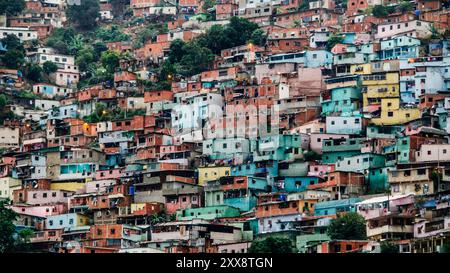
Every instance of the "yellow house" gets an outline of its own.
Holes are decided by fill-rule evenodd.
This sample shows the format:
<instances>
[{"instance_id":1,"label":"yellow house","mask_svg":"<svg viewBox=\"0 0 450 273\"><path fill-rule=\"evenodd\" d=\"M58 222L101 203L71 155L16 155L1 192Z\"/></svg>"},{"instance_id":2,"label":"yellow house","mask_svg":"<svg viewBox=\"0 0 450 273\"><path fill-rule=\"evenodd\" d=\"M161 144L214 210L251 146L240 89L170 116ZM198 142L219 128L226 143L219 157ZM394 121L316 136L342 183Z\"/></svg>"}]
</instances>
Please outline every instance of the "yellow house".
<instances>
[{"instance_id":1,"label":"yellow house","mask_svg":"<svg viewBox=\"0 0 450 273\"><path fill-rule=\"evenodd\" d=\"M372 73L372 67L370 63L366 63L368 64L359 64L351 65L350 70L350 74L361 75L373 74Z\"/></svg>"},{"instance_id":2,"label":"yellow house","mask_svg":"<svg viewBox=\"0 0 450 273\"><path fill-rule=\"evenodd\" d=\"M21 189L22 184L21 180L10 177L2 177L4 178L0 178L0 199L8 199L13 200L13 191L17 189Z\"/></svg>"},{"instance_id":3,"label":"yellow house","mask_svg":"<svg viewBox=\"0 0 450 273\"><path fill-rule=\"evenodd\" d=\"M217 180L218 178L231 175L231 167L219 166L216 166L212 167L199 167L198 169L199 181L199 185L204 185L207 181Z\"/></svg>"},{"instance_id":4,"label":"yellow house","mask_svg":"<svg viewBox=\"0 0 450 273\"><path fill-rule=\"evenodd\" d=\"M378 74L365 75L362 77L363 93L363 106L366 107L372 105L380 105L383 98L397 98L400 96L399 87L399 77L398 73L382 73Z\"/></svg>"},{"instance_id":5,"label":"yellow house","mask_svg":"<svg viewBox=\"0 0 450 273\"><path fill-rule=\"evenodd\" d=\"M75 191L80 190L85 188L85 183L75 182L52 182L50 186L50 189L53 190L58 190Z\"/></svg>"},{"instance_id":6,"label":"yellow house","mask_svg":"<svg viewBox=\"0 0 450 273\"><path fill-rule=\"evenodd\" d=\"M76 216L76 226L85 226L90 224L90 217L82 214L77 213Z\"/></svg>"},{"instance_id":7,"label":"yellow house","mask_svg":"<svg viewBox=\"0 0 450 273\"><path fill-rule=\"evenodd\" d=\"M420 118L420 109L416 108L400 108L400 98L384 98L381 102L381 113L379 118L372 118L371 123L378 125L396 125L403 124L416 119Z\"/></svg>"}]
</instances>

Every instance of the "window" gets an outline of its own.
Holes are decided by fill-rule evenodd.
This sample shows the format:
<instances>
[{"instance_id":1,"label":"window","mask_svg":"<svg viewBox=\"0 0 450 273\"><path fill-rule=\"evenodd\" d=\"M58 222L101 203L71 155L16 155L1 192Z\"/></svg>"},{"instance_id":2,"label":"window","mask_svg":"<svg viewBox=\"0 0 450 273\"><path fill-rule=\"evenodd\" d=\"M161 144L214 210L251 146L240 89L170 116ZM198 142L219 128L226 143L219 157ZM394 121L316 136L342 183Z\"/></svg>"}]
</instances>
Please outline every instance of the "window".
<instances>
[{"instance_id":1,"label":"window","mask_svg":"<svg viewBox=\"0 0 450 273\"><path fill-rule=\"evenodd\" d=\"M115 234L115 229L113 228L111 229L110 230L110 234Z\"/></svg>"},{"instance_id":2,"label":"window","mask_svg":"<svg viewBox=\"0 0 450 273\"><path fill-rule=\"evenodd\" d=\"M387 113L388 117L393 117L393 113L394 112L390 111Z\"/></svg>"},{"instance_id":3,"label":"window","mask_svg":"<svg viewBox=\"0 0 450 273\"><path fill-rule=\"evenodd\" d=\"M337 253L341 251L341 246L339 244L335 244L337 245L334 245L334 252Z\"/></svg>"}]
</instances>

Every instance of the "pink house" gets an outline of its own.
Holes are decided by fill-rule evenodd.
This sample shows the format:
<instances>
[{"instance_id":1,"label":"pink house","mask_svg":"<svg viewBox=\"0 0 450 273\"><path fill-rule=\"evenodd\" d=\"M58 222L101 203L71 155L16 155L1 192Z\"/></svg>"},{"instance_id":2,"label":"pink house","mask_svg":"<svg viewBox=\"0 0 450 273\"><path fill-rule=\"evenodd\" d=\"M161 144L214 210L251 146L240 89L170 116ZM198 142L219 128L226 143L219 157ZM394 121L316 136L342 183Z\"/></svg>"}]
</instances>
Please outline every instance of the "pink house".
<instances>
[{"instance_id":1,"label":"pink house","mask_svg":"<svg viewBox=\"0 0 450 273\"><path fill-rule=\"evenodd\" d=\"M57 215L67 213L67 205L65 204L55 204L53 205L40 206L18 205L14 205L10 207L11 209L17 213L36 216L41 217L45 217L53 215Z\"/></svg>"},{"instance_id":2,"label":"pink house","mask_svg":"<svg viewBox=\"0 0 450 273\"><path fill-rule=\"evenodd\" d=\"M346 53L347 51L347 45L343 44L336 44L331 50L332 53L335 54L339 54Z\"/></svg>"},{"instance_id":3,"label":"pink house","mask_svg":"<svg viewBox=\"0 0 450 273\"><path fill-rule=\"evenodd\" d=\"M117 179L121 177L122 176L122 172L124 168L115 168L117 169L107 170L100 170L96 172L95 179L98 180L104 180Z\"/></svg>"},{"instance_id":4,"label":"pink house","mask_svg":"<svg viewBox=\"0 0 450 273\"><path fill-rule=\"evenodd\" d=\"M335 164L322 164L324 165L318 164L311 164L309 167L308 176L315 176L319 177L324 178L326 177L328 173L333 172L335 169Z\"/></svg>"},{"instance_id":5,"label":"pink house","mask_svg":"<svg viewBox=\"0 0 450 273\"><path fill-rule=\"evenodd\" d=\"M68 199L70 196L74 194L75 193L71 191L59 190L31 190L27 192L27 203L33 205L40 205L47 204L62 203L66 204L68 203Z\"/></svg>"},{"instance_id":6,"label":"pink house","mask_svg":"<svg viewBox=\"0 0 450 273\"><path fill-rule=\"evenodd\" d=\"M87 182L85 184L85 191L87 194L94 193L102 193L106 192L106 188L113 185L117 184L117 183L116 179L102 179L102 180Z\"/></svg>"},{"instance_id":7,"label":"pink house","mask_svg":"<svg viewBox=\"0 0 450 273\"><path fill-rule=\"evenodd\" d=\"M349 137L348 135L340 134L334 134L318 133L314 133L310 135L310 149L316 153L318 154L322 154L322 146L323 140L330 139L348 139Z\"/></svg>"},{"instance_id":8,"label":"pink house","mask_svg":"<svg viewBox=\"0 0 450 273\"><path fill-rule=\"evenodd\" d=\"M172 214L176 212L177 210L182 209L197 207L200 207L201 204L199 195L181 194L177 196L173 196L172 198L167 198L166 201L165 205L167 214Z\"/></svg>"}]
</instances>

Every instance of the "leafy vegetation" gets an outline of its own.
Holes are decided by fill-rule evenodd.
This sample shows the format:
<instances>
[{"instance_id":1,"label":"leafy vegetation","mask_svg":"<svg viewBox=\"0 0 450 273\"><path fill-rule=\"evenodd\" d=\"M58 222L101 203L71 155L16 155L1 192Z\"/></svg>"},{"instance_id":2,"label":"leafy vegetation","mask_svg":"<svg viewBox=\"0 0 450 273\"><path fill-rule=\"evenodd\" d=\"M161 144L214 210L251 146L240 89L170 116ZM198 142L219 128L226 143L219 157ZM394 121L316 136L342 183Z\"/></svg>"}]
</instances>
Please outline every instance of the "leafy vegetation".
<instances>
[{"instance_id":1,"label":"leafy vegetation","mask_svg":"<svg viewBox=\"0 0 450 273\"><path fill-rule=\"evenodd\" d=\"M366 224L365 220L362 216L358 214L353 212L349 212L344 215L338 215L336 219L333 219L328 227L327 231L327 235L333 240L363 240L367 239L366 232Z\"/></svg>"},{"instance_id":2,"label":"leafy vegetation","mask_svg":"<svg viewBox=\"0 0 450 273\"><path fill-rule=\"evenodd\" d=\"M122 32L122 31L119 26L115 25L110 26L112 27L103 27L96 30L95 33L96 38L100 39L104 42L113 42L128 41L130 40L130 36Z\"/></svg>"},{"instance_id":3,"label":"leafy vegetation","mask_svg":"<svg viewBox=\"0 0 450 273\"><path fill-rule=\"evenodd\" d=\"M393 13L396 11L394 6L388 6L378 5L374 5L371 11L374 17L381 18L387 17L388 15Z\"/></svg>"},{"instance_id":4,"label":"leafy vegetation","mask_svg":"<svg viewBox=\"0 0 450 273\"><path fill-rule=\"evenodd\" d=\"M43 71L47 74L55 73L58 70L58 66L54 63L51 61L46 61L43 65Z\"/></svg>"},{"instance_id":5,"label":"leafy vegetation","mask_svg":"<svg viewBox=\"0 0 450 273\"><path fill-rule=\"evenodd\" d=\"M68 19L76 25L79 29L84 30L90 30L94 29L97 25L97 18L99 17L100 7L98 0L80 0L82 4L78 5L69 5L67 9L67 13Z\"/></svg>"},{"instance_id":6,"label":"leafy vegetation","mask_svg":"<svg viewBox=\"0 0 450 273\"><path fill-rule=\"evenodd\" d=\"M206 70L210 69L211 62L214 60L215 54L220 54L221 50L232 47L243 45L250 42L259 45L265 44L266 36L265 32L259 29L257 24L251 22L243 18L232 17L229 24L224 26L216 25L210 28L207 32L188 42L177 39L172 42L170 48L170 52L168 58L170 64L165 67L171 67L171 73L175 72L185 76L191 76Z\"/></svg>"},{"instance_id":7,"label":"leafy vegetation","mask_svg":"<svg viewBox=\"0 0 450 273\"><path fill-rule=\"evenodd\" d=\"M25 66L25 75L27 79L33 82L41 82L42 80L42 74L43 70L38 64L34 64L30 63Z\"/></svg>"},{"instance_id":8,"label":"leafy vegetation","mask_svg":"<svg viewBox=\"0 0 450 273\"><path fill-rule=\"evenodd\" d=\"M329 51L337 44L339 44L343 42L344 41L344 37L342 35L338 35L334 34L327 40L327 50Z\"/></svg>"},{"instance_id":9,"label":"leafy vegetation","mask_svg":"<svg viewBox=\"0 0 450 273\"><path fill-rule=\"evenodd\" d=\"M8 97L4 94L0 94L0 120L2 125L4 121L5 120L14 118L14 115L12 111L6 109L6 107L9 103Z\"/></svg>"},{"instance_id":10,"label":"leafy vegetation","mask_svg":"<svg viewBox=\"0 0 450 273\"><path fill-rule=\"evenodd\" d=\"M273 237L269 237L262 240L252 242L251 246L248 250L249 253L294 253L296 252L295 248L292 247L292 242L290 239L286 238Z\"/></svg>"},{"instance_id":11,"label":"leafy vegetation","mask_svg":"<svg viewBox=\"0 0 450 273\"><path fill-rule=\"evenodd\" d=\"M134 48L139 48L143 46L147 41L156 41L156 38L158 34L167 33L168 31L167 24L163 23L165 24L151 24L147 26L143 29L138 31L135 39L134 40Z\"/></svg>"},{"instance_id":12,"label":"leafy vegetation","mask_svg":"<svg viewBox=\"0 0 450 273\"><path fill-rule=\"evenodd\" d=\"M399 253L399 249L398 245L392 243L388 241L381 243L381 253L388 253L392 254Z\"/></svg>"},{"instance_id":13,"label":"leafy vegetation","mask_svg":"<svg viewBox=\"0 0 450 273\"><path fill-rule=\"evenodd\" d=\"M137 115L145 115L145 110L141 109L135 110L126 110L126 111L122 109L117 107L109 108L103 103L97 103L95 106L95 111L90 115L86 116L83 118L86 122L93 123L97 122L108 121L121 120L126 118L130 118Z\"/></svg>"},{"instance_id":14,"label":"leafy vegetation","mask_svg":"<svg viewBox=\"0 0 450 273\"><path fill-rule=\"evenodd\" d=\"M19 39L14 35L7 35L6 37L0 40L0 43L7 48L7 52L0 56L0 60L5 67L13 69L18 69L24 64L25 60L25 49L23 45Z\"/></svg>"},{"instance_id":15,"label":"leafy vegetation","mask_svg":"<svg viewBox=\"0 0 450 273\"><path fill-rule=\"evenodd\" d=\"M28 229L21 230L20 232L17 232L13 221L17 219L18 215L17 213L7 207L9 201L0 200L0 253L6 253L26 251L29 240L32 235L32 231Z\"/></svg>"},{"instance_id":16,"label":"leafy vegetation","mask_svg":"<svg viewBox=\"0 0 450 273\"><path fill-rule=\"evenodd\" d=\"M6 14L7 16L11 16L16 15L22 11L25 7L25 0L0 0L0 14Z\"/></svg>"}]
</instances>

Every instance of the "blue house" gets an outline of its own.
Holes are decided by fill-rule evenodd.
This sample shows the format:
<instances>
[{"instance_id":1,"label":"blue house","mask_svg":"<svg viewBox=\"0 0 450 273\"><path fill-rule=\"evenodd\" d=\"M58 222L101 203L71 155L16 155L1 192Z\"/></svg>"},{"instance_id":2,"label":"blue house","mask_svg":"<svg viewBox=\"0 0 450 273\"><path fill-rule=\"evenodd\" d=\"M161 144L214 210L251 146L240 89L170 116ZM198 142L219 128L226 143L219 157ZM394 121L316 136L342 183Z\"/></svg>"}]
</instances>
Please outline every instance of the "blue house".
<instances>
[{"instance_id":1,"label":"blue house","mask_svg":"<svg viewBox=\"0 0 450 273\"><path fill-rule=\"evenodd\" d=\"M378 58L381 60L391 59L410 58L415 58L419 57L420 40L412 37L406 36L401 36L385 40L380 43L381 49L378 53Z\"/></svg>"},{"instance_id":2,"label":"blue house","mask_svg":"<svg viewBox=\"0 0 450 273\"><path fill-rule=\"evenodd\" d=\"M356 212L356 203L362 201L362 199L360 198L348 198L350 199L335 200L316 203L314 206L314 214L315 216L319 216L334 215L341 212Z\"/></svg>"}]
</instances>

